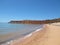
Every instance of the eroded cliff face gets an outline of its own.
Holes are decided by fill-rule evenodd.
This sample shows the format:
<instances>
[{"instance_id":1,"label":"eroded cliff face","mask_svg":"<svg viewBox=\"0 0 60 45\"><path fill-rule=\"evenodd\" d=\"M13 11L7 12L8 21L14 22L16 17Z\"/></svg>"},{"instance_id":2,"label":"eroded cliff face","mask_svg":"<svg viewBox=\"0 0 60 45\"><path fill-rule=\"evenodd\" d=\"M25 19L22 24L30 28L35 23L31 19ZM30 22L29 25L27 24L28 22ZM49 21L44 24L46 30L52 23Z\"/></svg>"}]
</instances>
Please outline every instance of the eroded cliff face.
<instances>
[{"instance_id":1,"label":"eroded cliff face","mask_svg":"<svg viewBox=\"0 0 60 45\"><path fill-rule=\"evenodd\" d=\"M15 23L20 24L18 23L23 24L45 24L49 23L60 22L60 18L56 19L48 20L41 20L43 21L37 20L28 20L16 21L11 21L8 23Z\"/></svg>"}]
</instances>

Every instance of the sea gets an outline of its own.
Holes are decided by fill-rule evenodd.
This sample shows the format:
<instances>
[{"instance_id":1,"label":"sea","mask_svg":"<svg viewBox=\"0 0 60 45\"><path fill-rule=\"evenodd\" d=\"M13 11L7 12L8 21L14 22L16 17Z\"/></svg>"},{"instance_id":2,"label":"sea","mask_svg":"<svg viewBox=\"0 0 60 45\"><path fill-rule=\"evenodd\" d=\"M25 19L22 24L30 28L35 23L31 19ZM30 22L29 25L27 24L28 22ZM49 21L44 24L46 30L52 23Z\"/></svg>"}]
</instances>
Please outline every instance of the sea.
<instances>
[{"instance_id":1,"label":"sea","mask_svg":"<svg viewBox=\"0 0 60 45\"><path fill-rule=\"evenodd\" d=\"M37 30L38 29L42 28L44 26L40 24L17 24L5 23L0 23L0 44L7 42L11 40L13 40L24 36L30 34L28 33L32 33L32 32Z\"/></svg>"}]
</instances>

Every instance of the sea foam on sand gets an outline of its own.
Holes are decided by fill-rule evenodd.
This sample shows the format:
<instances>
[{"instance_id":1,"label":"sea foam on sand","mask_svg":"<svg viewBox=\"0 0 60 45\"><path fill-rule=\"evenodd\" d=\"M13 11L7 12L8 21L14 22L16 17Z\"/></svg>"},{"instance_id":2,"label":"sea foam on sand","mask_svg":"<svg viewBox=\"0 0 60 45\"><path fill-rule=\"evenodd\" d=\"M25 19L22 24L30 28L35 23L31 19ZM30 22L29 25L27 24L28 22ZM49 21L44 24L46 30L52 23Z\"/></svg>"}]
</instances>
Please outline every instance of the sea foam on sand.
<instances>
[{"instance_id":1,"label":"sea foam on sand","mask_svg":"<svg viewBox=\"0 0 60 45\"><path fill-rule=\"evenodd\" d=\"M16 40L12 40L3 44L0 45L13 45L14 42L16 42L16 43L20 41L29 37L33 35L33 33L35 33L43 29L45 27L43 26L42 28L38 29L35 31L23 37Z\"/></svg>"},{"instance_id":2,"label":"sea foam on sand","mask_svg":"<svg viewBox=\"0 0 60 45\"><path fill-rule=\"evenodd\" d=\"M33 35L33 33L35 33L43 29L44 28L39 28L41 29L38 29L35 31L25 36L24 39Z\"/></svg>"}]
</instances>

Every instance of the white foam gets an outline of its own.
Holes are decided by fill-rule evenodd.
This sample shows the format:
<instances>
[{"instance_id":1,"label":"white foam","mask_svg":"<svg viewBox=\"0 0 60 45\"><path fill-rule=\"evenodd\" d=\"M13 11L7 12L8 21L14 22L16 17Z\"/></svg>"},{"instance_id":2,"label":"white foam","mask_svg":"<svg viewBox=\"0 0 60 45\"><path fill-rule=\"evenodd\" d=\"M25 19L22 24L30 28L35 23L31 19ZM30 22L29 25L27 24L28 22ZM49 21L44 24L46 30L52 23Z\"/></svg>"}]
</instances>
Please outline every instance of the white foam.
<instances>
[{"instance_id":1,"label":"white foam","mask_svg":"<svg viewBox=\"0 0 60 45\"><path fill-rule=\"evenodd\" d=\"M10 43L11 42L7 42L3 45L9 45Z\"/></svg>"},{"instance_id":2,"label":"white foam","mask_svg":"<svg viewBox=\"0 0 60 45\"><path fill-rule=\"evenodd\" d=\"M41 29L38 29L32 33L35 33L43 29L44 28L39 28Z\"/></svg>"},{"instance_id":3,"label":"white foam","mask_svg":"<svg viewBox=\"0 0 60 45\"><path fill-rule=\"evenodd\" d=\"M23 39L27 39L25 38L29 37L33 35L33 33L35 33L43 29L44 28L39 28L41 29L38 29L35 31L25 36Z\"/></svg>"},{"instance_id":4,"label":"white foam","mask_svg":"<svg viewBox=\"0 0 60 45\"><path fill-rule=\"evenodd\" d=\"M32 33L29 34L24 37L24 39L28 37L32 36Z\"/></svg>"},{"instance_id":5,"label":"white foam","mask_svg":"<svg viewBox=\"0 0 60 45\"><path fill-rule=\"evenodd\" d=\"M10 42L7 42L7 44L10 44Z\"/></svg>"}]
</instances>

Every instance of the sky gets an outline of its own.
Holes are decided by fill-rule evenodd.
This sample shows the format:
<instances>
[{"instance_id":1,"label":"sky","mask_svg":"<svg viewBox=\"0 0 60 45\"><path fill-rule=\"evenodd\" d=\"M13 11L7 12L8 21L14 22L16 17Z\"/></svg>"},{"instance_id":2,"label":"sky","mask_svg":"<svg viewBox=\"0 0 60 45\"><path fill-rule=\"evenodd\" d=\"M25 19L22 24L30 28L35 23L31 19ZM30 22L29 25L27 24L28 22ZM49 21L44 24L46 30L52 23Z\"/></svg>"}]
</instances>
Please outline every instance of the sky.
<instances>
[{"instance_id":1,"label":"sky","mask_svg":"<svg viewBox=\"0 0 60 45\"><path fill-rule=\"evenodd\" d=\"M0 0L0 22L9 22L11 20L44 20L49 19L60 18L60 0Z\"/></svg>"}]
</instances>

